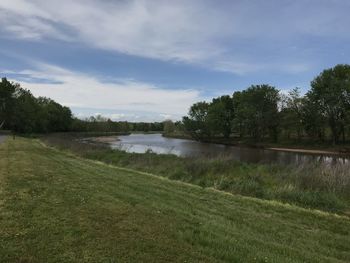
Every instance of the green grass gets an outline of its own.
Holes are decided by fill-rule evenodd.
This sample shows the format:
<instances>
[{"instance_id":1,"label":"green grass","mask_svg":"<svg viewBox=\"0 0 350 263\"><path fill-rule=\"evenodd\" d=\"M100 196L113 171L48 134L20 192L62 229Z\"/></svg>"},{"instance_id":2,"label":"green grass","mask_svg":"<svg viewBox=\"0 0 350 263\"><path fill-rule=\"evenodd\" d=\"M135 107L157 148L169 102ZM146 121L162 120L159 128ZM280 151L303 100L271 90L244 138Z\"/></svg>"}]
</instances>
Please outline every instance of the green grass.
<instances>
[{"instance_id":1,"label":"green grass","mask_svg":"<svg viewBox=\"0 0 350 263\"><path fill-rule=\"evenodd\" d=\"M41 138L44 142L60 149L71 151L82 157L100 161L110 164L156 174L171 179L198 185L204 187L211 187L231 193L271 200L286 202L309 208L314 208L350 215L350 165L342 165L331 167L310 164L303 167L284 167L276 165L250 164L235 161L229 156L221 156L213 158L183 158L172 155L160 155L153 153L139 154L110 149L107 145L94 145L82 143L67 135L63 136L54 134Z\"/></svg>"},{"instance_id":2,"label":"green grass","mask_svg":"<svg viewBox=\"0 0 350 263\"><path fill-rule=\"evenodd\" d=\"M144 173L110 166L105 164L80 158L54 149L45 147L38 140L18 138L14 141L10 139L0 146L0 262L350 262L350 221L349 217L313 210L309 210L272 201L268 201L228 194L215 190L174 181Z\"/></svg>"}]
</instances>

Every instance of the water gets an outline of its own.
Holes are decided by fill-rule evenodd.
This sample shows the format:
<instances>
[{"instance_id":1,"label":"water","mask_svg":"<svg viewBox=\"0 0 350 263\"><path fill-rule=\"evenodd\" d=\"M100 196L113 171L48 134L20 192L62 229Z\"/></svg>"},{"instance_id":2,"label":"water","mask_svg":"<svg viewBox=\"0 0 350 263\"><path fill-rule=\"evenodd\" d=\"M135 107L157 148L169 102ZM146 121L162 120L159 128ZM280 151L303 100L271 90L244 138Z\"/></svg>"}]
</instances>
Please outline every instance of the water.
<instances>
[{"instance_id":1,"label":"water","mask_svg":"<svg viewBox=\"0 0 350 263\"><path fill-rule=\"evenodd\" d=\"M168 138L164 137L160 134L133 134L125 136L118 136L119 141L112 142L110 147L136 153L144 153L149 150L159 154L174 154L179 156L192 157L199 157L208 156L213 157L223 155L229 155L232 159L245 162L254 163L275 163L291 165L297 165L317 161L331 164L340 163L347 163L349 159L341 157L320 155L316 155L268 150L244 147L219 145L221 144L206 143L182 139Z\"/></svg>"}]
</instances>

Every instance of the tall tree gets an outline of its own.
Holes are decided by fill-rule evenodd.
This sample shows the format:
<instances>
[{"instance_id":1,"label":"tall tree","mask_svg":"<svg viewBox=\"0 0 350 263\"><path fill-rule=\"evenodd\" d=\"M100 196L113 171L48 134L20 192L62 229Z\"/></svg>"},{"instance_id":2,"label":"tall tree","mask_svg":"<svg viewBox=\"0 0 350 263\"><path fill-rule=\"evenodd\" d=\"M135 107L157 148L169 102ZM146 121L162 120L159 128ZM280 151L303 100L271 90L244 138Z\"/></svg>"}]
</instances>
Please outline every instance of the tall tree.
<instances>
[{"instance_id":1,"label":"tall tree","mask_svg":"<svg viewBox=\"0 0 350 263\"><path fill-rule=\"evenodd\" d=\"M209 106L208 115L208 119L210 126L215 133L222 134L226 139L229 138L232 132L232 128L234 116L234 112L233 101L231 97L227 95L216 98L214 98L212 102Z\"/></svg>"},{"instance_id":2,"label":"tall tree","mask_svg":"<svg viewBox=\"0 0 350 263\"><path fill-rule=\"evenodd\" d=\"M281 126L287 135L288 140L291 134L296 134L299 141L302 137L303 131L303 113L304 101L303 97L301 97L299 88L295 88L286 95L288 96L284 95L280 115Z\"/></svg>"},{"instance_id":3,"label":"tall tree","mask_svg":"<svg viewBox=\"0 0 350 263\"><path fill-rule=\"evenodd\" d=\"M171 120L165 120L163 123L164 130L163 130L165 134L172 134L175 130L175 125L173 121Z\"/></svg>"},{"instance_id":4,"label":"tall tree","mask_svg":"<svg viewBox=\"0 0 350 263\"><path fill-rule=\"evenodd\" d=\"M245 108L243 105L243 96L241 91L233 92L232 99L234 110L233 129L234 132L238 133L240 138L243 138L246 134L246 120L247 122Z\"/></svg>"},{"instance_id":5,"label":"tall tree","mask_svg":"<svg viewBox=\"0 0 350 263\"><path fill-rule=\"evenodd\" d=\"M271 86L267 85L254 85L246 90L242 91L239 95L239 102L237 105L237 113L240 117L241 121L244 121L243 125L244 125L246 130L259 142L267 133L273 140L277 140L279 120L278 111L279 93L277 89ZM238 94L233 96L237 98L233 100L237 102Z\"/></svg>"},{"instance_id":6,"label":"tall tree","mask_svg":"<svg viewBox=\"0 0 350 263\"><path fill-rule=\"evenodd\" d=\"M324 115L328 122L329 127L331 131L333 144L338 143L340 135L343 135L343 140L345 140L345 120L350 108L350 65L338 65L333 68L325 70L311 82L311 89L307 94L308 99L313 103L316 103L319 107L320 112L318 114Z\"/></svg>"},{"instance_id":7,"label":"tall tree","mask_svg":"<svg viewBox=\"0 0 350 263\"><path fill-rule=\"evenodd\" d=\"M303 122L303 126L307 134L311 140L318 140L323 141L325 138L325 132L327 125L327 120L325 116L322 112L321 107L317 101L310 99L310 96L306 96L303 100L302 116Z\"/></svg>"},{"instance_id":8,"label":"tall tree","mask_svg":"<svg viewBox=\"0 0 350 263\"><path fill-rule=\"evenodd\" d=\"M189 111L188 118L187 116L183 118L183 122L186 130L191 134L193 138L198 139L202 139L206 137L211 137L211 128L208 121L209 104L206 102L198 102L191 106L191 107Z\"/></svg>"},{"instance_id":9,"label":"tall tree","mask_svg":"<svg viewBox=\"0 0 350 263\"><path fill-rule=\"evenodd\" d=\"M15 94L17 86L14 84L10 82L5 78L2 78L0 84L0 129L5 126L9 127L13 113L13 112L15 105Z\"/></svg>"}]
</instances>

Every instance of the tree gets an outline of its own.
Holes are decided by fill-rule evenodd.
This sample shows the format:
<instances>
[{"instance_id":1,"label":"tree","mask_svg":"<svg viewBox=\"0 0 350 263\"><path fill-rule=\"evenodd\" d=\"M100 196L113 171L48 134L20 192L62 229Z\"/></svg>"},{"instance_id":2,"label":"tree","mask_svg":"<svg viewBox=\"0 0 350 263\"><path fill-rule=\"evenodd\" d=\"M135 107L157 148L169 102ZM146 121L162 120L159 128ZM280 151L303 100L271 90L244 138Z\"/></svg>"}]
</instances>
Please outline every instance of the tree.
<instances>
[{"instance_id":1,"label":"tree","mask_svg":"<svg viewBox=\"0 0 350 263\"><path fill-rule=\"evenodd\" d=\"M174 125L173 121L169 120L165 120L163 123L164 131L165 134L172 134L175 130L175 123Z\"/></svg>"},{"instance_id":2,"label":"tree","mask_svg":"<svg viewBox=\"0 0 350 263\"><path fill-rule=\"evenodd\" d=\"M296 134L299 141L301 139L303 132L303 115L304 99L301 97L299 88L295 88L289 92L287 96L283 96L282 103L283 104L281 108L280 117L281 125L287 135L288 140L291 134Z\"/></svg>"},{"instance_id":3,"label":"tree","mask_svg":"<svg viewBox=\"0 0 350 263\"><path fill-rule=\"evenodd\" d=\"M40 119L38 114L41 110L40 107L35 98L30 91L23 89L18 87L16 94L16 101L12 117L11 126L13 131L24 133L40 132L40 122L45 120Z\"/></svg>"},{"instance_id":4,"label":"tree","mask_svg":"<svg viewBox=\"0 0 350 263\"><path fill-rule=\"evenodd\" d=\"M10 82L5 78L2 78L1 82L0 83L0 129L5 126L9 127L11 119L15 104L15 97L14 97L17 86Z\"/></svg>"},{"instance_id":5,"label":"tree","mask_svg":"<svg viewBox=\"0 0 350 263\"><path fill-rule=\"evenodd\" d=\"M331 131L333 145L334 144L338 143L340 135L343 135L343 142L345 139L345 132L346 116L349 112L350 108L350 65L338 65L333 68L325 70L311 82L311 90L307 93L307 97L310 102L319 105L317 114L322 115L327 119L329 127Z\"/></svg>"},{"instance_id":6,"label":"tree","mask_svg":"<svg viewBox=\"0 0 350 263\"><path fill-rule=\"evenodd\" d=\"M234 98L233 101L237 110L238 120L245 130L247 130L255 140L260 141L267 133L273 140L277 140L279 121L278 111L279 93L277 89L268 85L254 85L240 93L234 94Z\"/></svg>"},{"instance_id":7,"label":"tree","mask_svg":"<svg viewBox=\"0 0 350 263\"><path fill-rule=\"evenodd\" d=\"M40 116L41 120L40 126L40 130L47 132L59 131L62 132L67 131L71 128L72 120L72 113L68 107L64 107L56 102L48 98L42 97L37 98L37 102L41 109L41 112L37 114Z\"/></svg>"},{"instance_id":8,"label":"tree","mask_svg":"<svg viewBox=\"0 0 350 263\"><path fill-rule=\"evenodd\" d=\"M233 105L234 109L233 128L234 131L238 132L240 138L244 137L246 133L245 125L246 121L247 121L245 112L245 108L243 105L242 92L238 91L233 93L232 100Z\"/></svg>"},{"instance_id":9,"label":"tree","mask_svg":"<svg viewBox=\"0 0 350 263\"><path fill-rule=\"evenodd\" d=\"M234 113L233 101L231 97L227 95L215 98L209 106L208 115L208 121L211 127L214 132L222 134L226 139L229 138L232 132L232 128Z\"/></svg>"},{"instance_id":10,"label":"tree","mask_svg":"<svg viewBox=\"0 0 350 263\"><path fill-rule=\"evenodd\" d=\"M190 133L193 138L198 139L202 139L206 137L211 137L211 130L208 121L209 104L206 102L198 102L191 106L190 110L189 111L188 118L187 116L183 118L183 122L186 130Z\"/></svg>"},{"instance_id":11,"label":"tree","mask_svg":"<svg viewBox=\"0 0 350 263\"><path fill-rule=\"evenodd\" d=\"M21 88L19 84L9 82L6 78L3 78L0 83L0 125L17 132L25 133L40 132L67 131L71 129L72 115L70 109L61 105L50 99L42 97L36 98L32 95L30 91Z\"/></svg>"},{"instance_id":12,"label":"tree","mask_svg":"<svg viewBox=\"0 0 350 263\"><path fill-rule=\"evenodd\" d=\"M317 101L313 100L308 96L307 96L303 99L302 116L303 122L303 126L309 138L313 139L317 139L321 141L325 140L325 130L327 121L326 117L322 113L321 108Z\"/></svg>"}]
</instances>

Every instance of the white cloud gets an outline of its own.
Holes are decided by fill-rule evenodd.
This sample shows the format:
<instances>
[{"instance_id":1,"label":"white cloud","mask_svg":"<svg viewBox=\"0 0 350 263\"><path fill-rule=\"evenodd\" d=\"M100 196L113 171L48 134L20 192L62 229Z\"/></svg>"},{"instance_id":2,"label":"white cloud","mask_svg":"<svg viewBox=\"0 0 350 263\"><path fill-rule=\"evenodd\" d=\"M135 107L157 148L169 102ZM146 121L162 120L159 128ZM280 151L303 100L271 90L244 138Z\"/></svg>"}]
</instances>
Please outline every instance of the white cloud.
<instances>
[{"instance_id":1,"label":"white cloud","mask_svg":"<svg viewBox=\"0 0 350 263\"><path fill-rule=\"evenodd\" d=\"M126 117L126 114L122 113L114 113L107 115L107 117L112 119L113 120L118 120L122 119Z\"/></svg>"},{"instance_id":2,"label":"white cloud","mask_svg":"<svg viewBox=\"0 0 350 263\"><path fill-rule=\"evenodd\" d=\"M154 116L155 119L159 119L160 114L178 117L186 114L189 107L195 102L202 99L198 91L193 89L168 89L155 86L151 84L122 79L106 83L95 78L81 73L72 72L62 68L45 64L38 64L38 70L24 70L17 73L21 75L20 83L22 87L28 89L36 96L44 96L49 97L64 105L71 107L80 108L101 109L113 111L117 110L121 112L125 111L134 112L142 112L146 114ZM122 113L101 114L112 119L122 119L127 116ZM50 80L44 83L36 81L37 79L46 80Z\"/></svg>"},{"instance_id":3,"label":"white cloud","mask_svg":"<svg viewBox=\"0 0 350 263\"><path fill-rule=\"evenodd\" d=\"M224 21L219 13L202 7L194 2L188 1L122 1L106 2L88 0L80 1L63 0L59 1L41 1L5 0L0 3L0 16L4 29L13 33L18 37L23 38L62 37L62 33L58 26L60 24L69 28L75 32L75 39L96 47L120 52L135 55L165 60L173 60L194 61L213 56L222 52L221 48L216 43L215 36L220 37L226 34L221 25ZM55 29L52 24L58 25ZM213 16L218 16L214 21ZM210 24L206 19L211 19ZM70 38L68 33L65 38Z\"/></svg>"},{"instance_id":4,"label":"white cloud","mask_svg":"<svg viewBox=\"0 0 350 263\"><path fill-rule=\"evenodd\" d=\"M235 45L273 45L277 42L283 42L282 46L290 45L295 39L302 38L306 35L320 37L324 36L348 38L348 25L350 21L347 10L350 6L349 2L336 0L330 1L323 0L299 1L231 1L181 0L176 1L154 0L107 1L87 0L62 0L58 1L50 0L34 0L30 1L20 0L0 0L0 21L2 28L16 37L26 39L57 38L69 41L75 41L99 48L155 59L182 61L208 67L213 69L241 74L257 71L266 67L293 73L309 69L301 63L286 62L276 63L276 58L262 63L256 58L252 60L240 55L240 51L235 50ZM255 51L245 50L246 56Z\"/></svg>"},{"instance_id":5,"label":"white cloud","mask_svg":"<svg viewBox=\"0 0 350 263\"><path fill-rule=\"evenodd\" d=\"M170 114L159 114L159 116L165 120L172 119L173 119L173 116Z\"/></svg>"}]
</instances>

